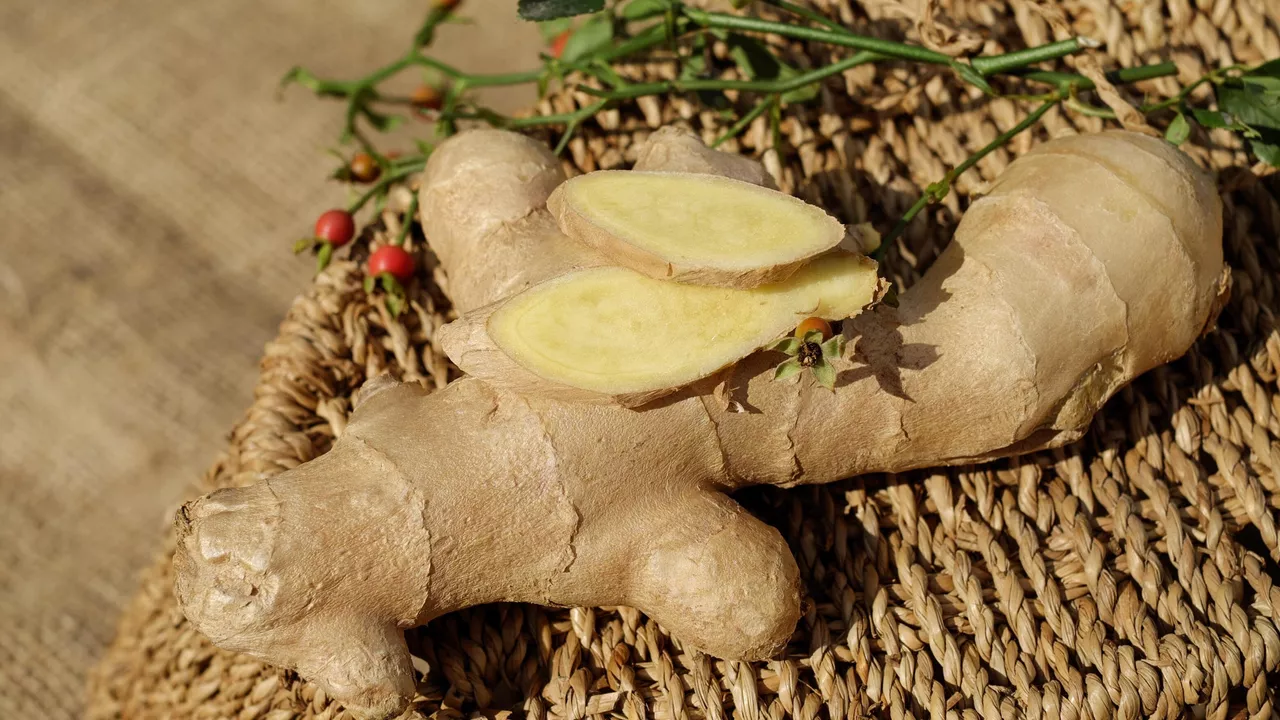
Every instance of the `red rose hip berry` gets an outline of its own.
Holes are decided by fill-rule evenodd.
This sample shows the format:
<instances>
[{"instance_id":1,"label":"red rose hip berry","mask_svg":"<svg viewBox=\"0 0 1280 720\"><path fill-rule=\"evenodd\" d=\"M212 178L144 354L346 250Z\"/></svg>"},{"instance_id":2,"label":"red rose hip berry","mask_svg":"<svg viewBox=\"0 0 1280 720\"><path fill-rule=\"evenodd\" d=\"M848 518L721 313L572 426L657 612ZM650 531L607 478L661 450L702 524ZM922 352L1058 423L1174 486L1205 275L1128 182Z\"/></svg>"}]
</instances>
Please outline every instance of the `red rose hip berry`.
<instances>
[{"instance_id":1,"label":"red rose hip berry","mask_svg":"<svg viewBox=\"0 0 1280 720\"><path fill-rule=\"evenodd\" d=\"M355 225L353 216L347 211L340 209L332 209L321 214L318 218L315 225L315 237L330 244L336 248L346 244L355 236Z\"/></svg>"},{"instance_id":2,"label":"red rose hip berry","mask_svg":"<svg viewBox=\"0 0 1280 720\"><path fill-rule=\"evenodd\" d=\"M415 265L412 255L399 246L395 245L386 245L376 250L370 257L368 263L368 272L370 276L377 277L385 273L389 274L402 283L406 282L414 275Z\"/></svg>"}]
</instances>

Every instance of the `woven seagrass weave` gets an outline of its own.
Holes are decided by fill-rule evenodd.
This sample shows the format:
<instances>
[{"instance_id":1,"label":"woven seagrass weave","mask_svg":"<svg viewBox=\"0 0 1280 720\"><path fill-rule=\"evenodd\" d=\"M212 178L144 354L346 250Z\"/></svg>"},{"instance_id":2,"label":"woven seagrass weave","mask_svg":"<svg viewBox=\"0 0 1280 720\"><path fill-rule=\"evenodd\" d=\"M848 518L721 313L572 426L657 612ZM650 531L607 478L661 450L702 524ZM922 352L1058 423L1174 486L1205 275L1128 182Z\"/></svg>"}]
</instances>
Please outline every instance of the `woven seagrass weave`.
<instances>
[{"instance_id":1,"label":"woven seagrass weave","mask_svg":"<svg viewBox=\"0 0 1280 720\"><path fill-rule=\"evenodd\" d=\"M1280 717L1280 535L1280 387L1280 293L1280 183L1251 173L1246 155L1226 136L1200 134L1187 150L1218 172L1225 208L1225 248L1236 286L1218 327L1182 358L1143 377L1112 400L1077 445L986 466L862 478L799 490L754 489L738 498L782 531L796 554L809 596L808 608L785 655L768 663L723 662L691 651L635 610L500 605L454 613L409 634L422 677L417 710L429 716L695 718L757 720L922 716L980 718ZM429 342L434 329L450 318L446 277L420 277L411 287L413 310L396 321L360 288L367 240L399 229L389 211L295 303L266 353L255 401L233 433L228 453L206 476L203 489L251 483L322 454L345 423L351 395L366 377L385 372L441 388L456 372ZM762 118L728 149L762 156L785 189L827 208L847 222L891 223L926 186L1025 115L1015 101L975 97L944 72L885 65L860 67L825 87L816 105L786 109L779 153ZM172 597L168 554L147 573L113 646L90 680L89 718L336 718L344 711L295 674L216 649L185 623ZM1259 0L1110 2L1095 0L1061 5L1071 31L1101 39L1112 67L1174 59L1185 83L1216 67L1280 57L1280 3ZM908 286L944 247L966 202L1018 154L1049 135L1101 129L1101 121L1054 110L1041 127L979 163L957 183L958 193L916 222L888 260L894 278ZM662 123L683 124L713 139L725 120L680 98L600 114L569 146L567 161L576 172L626 166L643 136ZM983 38L988 53L1054 40L1044 14L1029 5L960 0L943 4L935 34ZM821 6L830 16L865 32L915 38L909 14L893 1L856 6L837 0ZM814 67L840 55L827 48L789 48L798 63ZM588 98L567 92L543 102L538 113L576 108ZM1136 90L1167 97L1178 85L1168 78ZM635 77L660 77L672 69L658 64L630 69Z\"/></svg>"}]
</instances>

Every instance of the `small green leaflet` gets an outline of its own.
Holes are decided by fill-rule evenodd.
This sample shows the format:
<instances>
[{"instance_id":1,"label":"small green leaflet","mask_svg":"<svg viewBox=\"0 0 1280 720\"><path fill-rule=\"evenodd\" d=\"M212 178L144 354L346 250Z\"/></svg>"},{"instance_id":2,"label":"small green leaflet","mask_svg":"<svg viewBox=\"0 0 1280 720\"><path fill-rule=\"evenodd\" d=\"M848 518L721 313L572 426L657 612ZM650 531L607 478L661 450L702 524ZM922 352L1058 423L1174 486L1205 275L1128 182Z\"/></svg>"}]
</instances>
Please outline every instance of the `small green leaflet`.
<instances>
[{"instance_id":1,"label":"small green leaflet","mask_svg":"<svg viewBox=\"0 0 1280 720\"><path fill-rule=\"evenodd\" d=\"M813 367L815 378L819 384L828 389L833 390L835 386L836 374L834 366L825 358Z\"/></svg>"},{"instance_id":2,"label":"small green leaflet","mask_svg":"<svg viewBox=\"0 0 1280 720\"><path fill-rule=\"evenodd\" d=\"M538 30L544 42L549 43L562 33L572 28L572 21L568 16L538 23Z\"/></svg>"},{"instance_id":3,"label":"small green leaflet","mask_svg":"<svg viewBox=\"0 0 1280 720\"><path fill-rule=\"evenodd\" d=\"M363 113L372 126L380 132L387 132L396 128L403 124L405 120L404 116L393 114L382 114L365 107Z\"/></svg>"},{"instance_id":4,"label":"small green leaflet","mask_svg":"<svg viewBox=\"0 0 1280 720\"><path fill-rule=\"evenodd\" d=\"M800 71L784 63L763 43L756 39L744 36L738 36L729 38L730 55L739 69L749 80L772 81L785 81L800 76ZM783 92L781 96L782 101L790 103L805 103L817 97L819 90L818 83Z\"/></svg>"},{"instance_id":5,"label":"small green leaflet","mask_svg":"<svg viewBox=\"0 0 1280 720\"><path fill-rule=\"evenodd\" d=\"M1228 79L1215 86L1218 106L1232 124L1225 127L1239 131L1249 140L1251 149L1258 159L1272 166L1280 167L1280 61L1273 60L1250 70L1240 77ZM1196 119L1201 121L1198 113Z\"/></svg>"},{"instance_id":6,"label":"small green leaflet","mask_svg":"<svg viewBox=\"0 0 1280 720\"><path fill-rule=\"evenodd\" d=\"M966 62L952 62L952 66L962 80L978 88L986 95L994 95L994 91L983 75Z\"/></svg>"},{"instance_id":7,"label":"small green leaflet","mask_svg":"<svg viewBox=\"0 0 1280 720\"><path fill-rule=\"evenodd\" d=\"M774 380L784 380L792 377L800 373L804 369L797 358L790 358L778 366L775 371Z\"/></svg>"},{"instance_id":8,"label":"small green leaflet","mask_svg":"<svg viewBox=\"0 0 1280 720\"><path fill-rule=\"evenodd\" d=\"M619 14L624 20L633 21L651 18L665 13L670 5L666 0L632 0L623 6Z\"/></svg>"},{"instance_id":9,"label":"small green leaflet","mask_svg":"<svg viewBox=\"0 0 1280 720\"><path fill-rule=\"evenodd\" d=\"M611 44L613 37L613 26L612 19L606 14L598 14L588 20L572 33L566 42L560 59L564 62L570 63L592 54L598 50Z\"/></svg>"},{"instance_id":10,"label":"small green leaflet","mask_svg":"<svg viewBox=\"0 0 1280 720\"><path fill-rule=\"evenodd\" d=\"M518 16L525 20L540 21L598 12L604 9L604 0L518 0Z\"/></svg>"},{"instance_id":11,"label":"small green leaflet","mask_svg":"<svg viewBox=\"0 0 1280 720\"><path fill-rule=\"evenodd\" d=\"M1180 145L1186 141L1189 137L1190 131L1190 125L1183 113L1179 112L1171 122L1165 133L1165 139L1172 144L1176 146Z\"/></svg>"},{"instance_id":12,"label":"small green leaflet","mask_svg":"<svg viewBox=\"0 0 1280 720\"><path fill-rule=\"evenodd\" d=\"M793 355L797 353L802 342L800 339L793 336L787 336L776 341L768 346L764 349L786 353L789 355Z\"/></svg>"}]
</instances>

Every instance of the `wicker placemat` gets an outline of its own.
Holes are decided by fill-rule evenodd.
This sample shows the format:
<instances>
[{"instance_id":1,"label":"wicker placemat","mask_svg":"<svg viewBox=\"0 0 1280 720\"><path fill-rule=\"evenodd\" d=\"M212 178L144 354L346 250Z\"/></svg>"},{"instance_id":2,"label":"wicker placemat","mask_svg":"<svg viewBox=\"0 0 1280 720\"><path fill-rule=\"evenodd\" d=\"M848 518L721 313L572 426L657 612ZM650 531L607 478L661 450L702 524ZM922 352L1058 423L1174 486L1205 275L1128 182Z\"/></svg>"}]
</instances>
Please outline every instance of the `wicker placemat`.
<instances>
[{"instance_id":1,"label":"wicker placemat","mask_svg":"<svg viewBox=\"0 0 1280 720\"><path fill-rule=\"evenodd\" d=\"M1279 334L1276 327L1280 183L1249 173L1246 158L1229 136L1194 136L1192 155L1221 172L1228 256L1236 288L1219 326L1183 358L1142 378L1107 405L1085 440L1071 447L978 468L859 478L831 486L747 491L739 499L783 531L799 561L811 603L785 656L767 663L723 662L689 651L638 612L626 609L553 610L519 605L488 606L454 614L410 634L410 645L425 671L418 708L425 714L546 717L715 718L1000 717L1277 717L1280 651L1280 546L1275 519L1280 500ZM251 483L324 453L350 408L349 396L366 377L386 371L439 388L453 372L428 338L449 317L445 278L421 278L412 289L415 310L397 321L360 289L363 243L351 258L334 264L293 307L263 361L256 401L233 434L228 454L206 476L205 489ZM785 188L854 222L869 220L882 227L946 170L1024 116L1014 101L974 97L943 72L863 66L824 88L818 107L792 107L783 122L784 152L763 154ZM338 717L343 711L296 675L215 648L188 626L174 604L167 554L149 571L110 652L91 680L89 717ZM1111 4L1101 0L1063 5L1073 31L1104 40L1112 62L1123 65L1173 59L1185 83L1213 67L1280 56L1280 4L1263 0ZM1032 143L1052 134L1099 129L1102 121L1052 111L1040 129L987 158L958 182L959 193L912 227L889 262L899 281L909 285L949 238L966 199ZM723 120L679 100L641 102L637 112L605 112L568 146L577 170L624 166L637 141L660 123L681 123L714 138ZM987 52L1053 40L1043 14L1028 5L961 0L944 6L942 18L956 31L988 37ZM858 8L835 1L826 10L850 26L892 35L911 25L896 2ZM756 154L771 140L762 119L730 149ZM569 109L586 100L568 93L543 103L540 112ZM1141 88L1158 96L1173 93L1176 83L1164 80ZM813 48L809 65L831 61L827 49ZM668 70L654 65L633 70L653 77Z\"/></svg>"}]
</instances>

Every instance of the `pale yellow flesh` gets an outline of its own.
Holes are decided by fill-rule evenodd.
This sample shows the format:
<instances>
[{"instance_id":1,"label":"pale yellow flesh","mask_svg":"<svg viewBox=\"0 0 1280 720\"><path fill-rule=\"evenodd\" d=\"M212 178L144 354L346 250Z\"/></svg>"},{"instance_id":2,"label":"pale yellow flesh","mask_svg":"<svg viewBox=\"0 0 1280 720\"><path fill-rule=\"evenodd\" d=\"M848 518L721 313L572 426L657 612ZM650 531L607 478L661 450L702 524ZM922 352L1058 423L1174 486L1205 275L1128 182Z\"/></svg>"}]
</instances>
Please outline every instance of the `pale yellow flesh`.
<instances>
[{"instance_id":1,"label":"pale yellow flesh","mask_svg":"<svg viewBox=\"0 0 1280 720\"><path fill-rule=\"evenodd\" d=\"M490 317L487 330L494 342L517 363L541 377L570 386L608 394L638 393L682 386L709 375L777 338L809 315L841 320L857 313L871 301L876 285L876 265L865 257L834 254L814 261L785 281L748 290L692 285L653 279L624 268L608 267L578 271L538 286L512 299Z\"/></svg>"},{"instance_id":2,"label":"pale yellow flesh","mask_svg":"<svg viewBox=\"0 0 1280 720\"><path fill-rule=\"evenodd\" d=\"M741 270L799 261L833 248L842 237L841 225L819 208L785 194L738 181L706 175L632 172L593 173L576 178L567 184L568 199L575 211L602 231L674 264Z\"/></svg>"}]
</instances>

